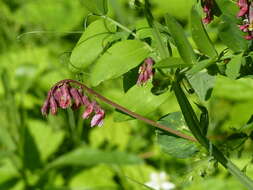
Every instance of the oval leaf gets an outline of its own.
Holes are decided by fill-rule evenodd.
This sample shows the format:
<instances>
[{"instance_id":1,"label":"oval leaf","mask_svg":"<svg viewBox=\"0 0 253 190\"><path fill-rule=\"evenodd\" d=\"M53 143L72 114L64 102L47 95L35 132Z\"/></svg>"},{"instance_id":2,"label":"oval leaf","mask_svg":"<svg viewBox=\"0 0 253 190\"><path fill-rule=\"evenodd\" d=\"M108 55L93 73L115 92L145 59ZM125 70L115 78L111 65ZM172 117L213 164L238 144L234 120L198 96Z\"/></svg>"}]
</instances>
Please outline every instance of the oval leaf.
<instances>
[{"instance_id":1,"label":"oval leaf","mask_svg":"<svg viewBox=\"0 0 253 190\"><path fill-rule=\"evenodd\" d=\"M141 63L144 59L148 57L150 51L149 50L146 44L140 41L134 40L125 40L127 41L122 41L118 43L117 43L110 48L99 58L97 62L92 69L91 74L91 82L93 86L96 86L105 80L106 80L118 77L127 72Z\"/></svg>"},{"instance_id":2,"label":"oval leaf","mask_svg":"<svg viewBox=\"0 0 253 190\"><path fill-rule=\"evenodd\" d=\"M159 131L158 132L158 142L164 152L169 154L174 157L179 158L187 158L193 156L198 150L196 144L192 142L182 138L166 133ZM167 115L161 118L158 122L166 126L168 126L168 128L172 128L188 134L191 134L188 130L182 114L180 113L182 112L175 112Z\"/></svg>"},{"instance_id":3,"label":"oval leaf","mask_svg":"<svg viewBox=\"0 0 253 190\"><path fill-rule=\"evenodd\" d=\"M84 68L88 66L94 61L95 61L102 52L107 44L110 43L111 37L110 39L111 35L112 32L116 32L116 26L113 24L102 19L93 22L89 25L82 35L78 42L76 46L73 50L70 59L70 61L75 68L83 69Z\"/></svg>"}]
</instances>

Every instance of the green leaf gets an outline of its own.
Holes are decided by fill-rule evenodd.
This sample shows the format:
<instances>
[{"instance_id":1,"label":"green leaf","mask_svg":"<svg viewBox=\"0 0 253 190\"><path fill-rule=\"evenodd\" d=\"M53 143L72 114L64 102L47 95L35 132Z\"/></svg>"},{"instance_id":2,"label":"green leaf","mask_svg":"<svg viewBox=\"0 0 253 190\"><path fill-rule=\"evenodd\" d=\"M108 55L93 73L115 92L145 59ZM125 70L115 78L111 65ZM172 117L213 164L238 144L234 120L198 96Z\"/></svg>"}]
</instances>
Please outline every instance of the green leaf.
<instances>
[{"instance_id":1,"label":"green leaf","mask_svg":"<svg viewBox=\"0 0 253 190\"><path fill-rule=\"evenodd\" d=\"M170 134L159 131L158 134L158 142L160 145L163 151L177 158L187 158L193 156L198 150L197 146L192 142L185 139L174 136ZM190 133L187 129L183 116L181 112L175 112L167 115L161 118L158 122L168 127L168 128L172 128L188 134Z\"/></svg>"},{"instance_id":2,"label":"green leaf","mask_svg":"<svg viewBox=\"0 0 253 190\"><path fill-rule=\"evenodd\" d=\"M108 151L104 151L87 147L80 147L66 154L59 157L48 165L48 168L71 165L69 166L92 166L98 164L104 163L105 164L121 164L119 165L128 164L138 164L142 163L142 159L132 154L124 153L126 152Z\"/></svg>"},{"instance_id":3,"label":"green leaf","mask_svg":"<svg viewBox=\"0 0 253 190\"><path fill-rule=\"evenodd\" d=\"M215 82L215 76L210 75L206 72L200 72L188 78L191 85L200 99L201 101L205 101L209 99L211 95Z\"/></svg>"},{"instance_id":4,"label":"green leaf","mask_svg":"<svg viewBox=\"0 0 253 190\"><path fill-rule=\"evenodd\" d=\"M200 127L201 127L200 129L203 135L206 136L208 131L209 121L209 116L207 108L205 106L198 104L196 104L200 110L201 111L200 120Z\"/></svg>"},{"instance_id":5,"label":"green leaf","mask_svg":"<svg viewBox=\"0 0 253 190\"><path fill-rule=\"evenodd\" d=\"M34 138L30 132L28 127L25 127L24 132L24 142L23 155L23 159L24 167L30 170L31 171L33 171L41 167L42 165L40 157L40 153L36 145Z\"/></svg>"},{"instance_id":6,"label":"green leaf","mask_svg":"<svg viewBox=\"0 0 253 190\"><path fill-rule=\"evenodd\" d=\"M116 32L116 26L110 22L103 19L101 19L93 22L89 25L83 33L77 44L73 50L70 58L70 62L71 62L74 68L85 68L94 62L104 50L105 46L109 44L110 44L111 40L112 33Z\"/></svg>"},{"instance_id":7,"label":"green leaf","mask_svg":"<svg viewBox=\"0 0 253 190\"><path fill-rule=\"evenodd\" d=\"M238 26L237 25L237 19L234 17L227 15L222 15L221 18L221 23L220 23L218 28L219 32L218 33L219 37L224 44L229 47L232 51L236 52L240 52L245 50L246 49L248 44L247 40L245 40L243 36L243 32L239 30Z\"/></svg>"},{"instance_id":8,"label":"green leaf","mask_svg":"<svg viewBox=\"0 0 253 190\"><path fill-rule=\"evenodd\" d=\"M226 0L215 0L215 2L220 10L221 10L222 13L225 14L229 15L234 16L238 13L239 10L238 7L235 2Z\"/></svg>"},{"instance_id":9,"label":"green leaf","mask_svg":"<svg viewBox=\"0 0 253 190\"><path fill-rule=\"evenodd\" d=\"M141 63L144 59L148 57L150 51L149 50L147 44L144 43L140 41L134 40L125 40L127 41L122 41L113 45L112 47L107 50L107 52L100 57L97 62L92 69L91 74L91 82L93 86L96 86L105 80L106 80L118 77L127 72Z\"/></svg>"},{"instance_id":10,"label":"green leaf","mask_svg":"<svg viewBox=\"0 0 253 190\"><path fill-rule=\"evenodd\" d=\"M236 79L240 74L240 70L242 62L241 60L242 58L242 54L241 54L234 56L227 64L225 73L226 73L227 76L232 79Z\"/></svg>"},{"instance_id":11,"label":"green leaf","mask_svg":"<svg viewBox=\"0 0 253 190\"><path fill-rule=\"evenodd\" d=\"M151 113L158 109L160 105L167 100L169 96L168 92L158 96L152 94L151 91L152 86L151 82L149 82L144 86L138 86L136 85L130 89L127 93L123 94L116 100L119 104L134 112L135 112L144 116L146 116ZM115 112L114 117L115 121L122 121L129 120L133 119L133 118L119 112Z\"/></svg>"},{"instance_id":12,"label":"green leaf","mask_svg":"<svg viewBox=\"0 0 253 190\"><path fill-rule=\"evenodd\" d=\"M132 69L123 75L123 84L124 92L127 92L132 86L133 88L134 84L135 86L138 78L138 72L139 68L137 67L136 67Z\"/></svg>"},{"instance_id":13,"label":"green leaf","mask_svg":"<svg viewBox=\"0 0 253 190\"><path fill-rule=\"evenodd\" d=\"M192 37L195 43L200 50L202 52L210 57L217 57L217 53L212 42L211 41L203 25L201 17L198 12L195 6L194 6L191 11L191 29Z\"/></svg>"},{"instance_id":14,"label":"green leaf","mask_svg":"<svg viewBox=\"0 0 253 190\"><path fill-rule=\"evenodd\" d=\"M179 53L182 58L186 64L192 64L196 62L196 59L195 54L192 47L186 37L184 31L183 27L171 16L167 14L166 14L165 18L166 24L168 27L171 35L174 40Z\"/></svg>"},{"instance_id":15,"label":"green leaf","mask_svg":"<svg viewBox=\"0 0 253 190\"><path fill-rule=\"evenodd\" d=\"M163 59L155 64L153 68L182 68L180 69L187 67L192 66L192 64L186 64L181 58L175 57L169 57L165 59Z\"/></svg>"},{"instance_id":16,"label":"green leaf","mask_svg":"<svg viewBox=\"0 0 253 190\"><path fill-rule=\"evenodd\" d=\"M107 0L85 0L84 4L87 9L91 12L97 15L103 15L107 14L108 10L108 4Z\"/></svg>"},{"instance_id":17,"label":"green leaf","mask_svg":"<svg viewBox=\"0 0 253 190\"><path fill-rule=\"evenodd\" d=\"M188 76L193 75L199 72L213 64L214 64L214 60L210 59L207 59L203 60L199 62L196 63L191 69L186 72L186 73Z\"/></svg>"}]
</instances>

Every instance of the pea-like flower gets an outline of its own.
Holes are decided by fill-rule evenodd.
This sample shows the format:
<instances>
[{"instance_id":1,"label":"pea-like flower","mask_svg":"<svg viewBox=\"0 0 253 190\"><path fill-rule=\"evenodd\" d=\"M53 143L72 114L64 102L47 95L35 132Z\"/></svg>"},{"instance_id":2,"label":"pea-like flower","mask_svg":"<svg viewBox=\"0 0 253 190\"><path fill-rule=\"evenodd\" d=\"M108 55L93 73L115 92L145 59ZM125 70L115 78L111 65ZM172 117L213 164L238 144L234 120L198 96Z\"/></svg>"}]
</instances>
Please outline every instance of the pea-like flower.
<instances>
[{"instance_id":1,"label":"pea-like flower","mask_svg":"<svg viewBox=\"0 0 253 190\"><path fill-rule=\"evenodd\" d=\"M56 115L57 113L58 108L60 108L65 109L70 107L74 110L75 110L83 105L85 108L85 110L81 118L86 119L93 115L92 119L91 120L91 127L96 126L102 126L105 115L105 111L98 105L96 101L91 102L87 96L83 93L82 88L77 88L72 86L67 82L63 82L59 84L58 84L51 88L51 89L48 93L47 97L41 109L42 116L43 115L48 115L50 110L52 115Z\"/></svg>"},{"instance_id":2,"label":"pea-like flower","mask_svg":"<svg viewBox=\"0 0 253 190\"><path fill-rule=\"evenodd\" d=\"M153 69L154 62L152 58L148 58L146 59L145 59L144 63L140 66L139 71L139 76L137 81L137 85L142 85L146 83L150 78L151 80L154 74Z\"/></svg>"},{"instance_id":3,"label":"pea-like flower","mask_svg":"<svg viewBox=\"0 0 253 190\"><path fill-rule=\"evenodd\" d=\"M238 0L237 4L240 9L237 15L237 17L242 18L242 23L243 24L239 25L239 29L247 34L247 35L243 37L248 40L249 40L253 39L253 2L249 2L248 0Z\"/></svg>"},{"instance_id":4,"label":"pea-like flower","mask_svg":"<svg viewBox=\"0 0 253 190\"><path fill-rule=\"evenodd\" d=\"M208 24L213 20L213 7L214 5L213 0L201 0L201 4L203 9L203 12L206 14L204 18L202 19L203 23Z\"/></svg>"}]
</instances>

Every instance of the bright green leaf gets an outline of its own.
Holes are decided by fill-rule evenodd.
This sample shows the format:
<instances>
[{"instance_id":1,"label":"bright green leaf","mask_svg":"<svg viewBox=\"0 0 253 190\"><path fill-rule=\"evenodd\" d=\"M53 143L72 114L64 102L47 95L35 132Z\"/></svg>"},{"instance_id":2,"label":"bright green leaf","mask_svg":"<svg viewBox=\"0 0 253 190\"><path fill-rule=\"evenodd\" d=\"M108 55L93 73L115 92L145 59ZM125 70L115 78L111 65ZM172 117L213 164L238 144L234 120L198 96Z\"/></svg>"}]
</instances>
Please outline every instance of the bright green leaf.
<instances>
[{"instance_id":1,"label":"bright green leaf","mask_svg":"<svg viewBox=\"0 0 253 190\"><path fill-rule=\"evenodd\" d=\"M101 19L93 22L89 25L82 35L78 42L76 46L73 50L70 58L70 62L71 62L74 68L82 68L82 69L88 66L96 60L103 51L106 46L110 43L112 33L116 32L116 26L110 22L103 20L105 19Z\"/></svg>"},{"instance_id":2,"label":"bright green leaf","mask_svg":"<svg viewBox=\"0 0 253 190\"><path fill-rule=\"evenodd\" d=\"M108 5L107 0L85 0L84 4L87 9L91 12L97 15L105 15L108 11Z\"/></svg>"},{"instance_id":3,"label":"bright green leaf","mask_svg":"<svg viewBox=\"0 0 253 190\"><path fill-rule=\"evenodd\" d=\"M225 72L228 77L232 79L236 79L240 74L240 70L242 62L241 59L242 59L241 55L242 56L240 53L239 55L237 55L234 57L227 63L226 70Z\"/></svg>"},{"instance_id":4,"label":"bright green leaf","mask_svg":"<svg viewBox=\"0 0 253 190\"><path fill-rule=\"evenodd\" d=\"M164 102L168 99L169 95L168 93L164 93L164 94L157 96L152 94L151 91L152 85L149 81L145 86L138 86L136 85L130 89L127 93L123 94L122 95L122 96L117 99L117 102L121 105L131 110L144 116L145 116L153 112ZM117 121L123 121L133 119L133 118L119 112L116 112L114 116L116 122Z\"/></svg>"},{"instance_id":5,"label":"bright green leaf","mask_svg":"<svg viewBox=\"0 0 253 190\"><path fill-rule=\"evenodd\" d=\"M137 156L123 152L111 151L104 151L96 149L94 149L86 147L82 147L74 150L66 154L59 157L51 163L49 164L49 168L61 166L68 166L66 165L75 166L90 166L102 163L109 164L121 164L119 165L128 164L137 164L142 163L142 159Z\"/></svg>"},{"instance_id":6,"label":"bright green leaf","mask_svg":"<svg viewBox=\"0 0 253 190\"><path fill-rule=\"evenodd\" d=\"M127 72L141 63L144 59L148 57L150 51L149 50L146 44L140 41L134 40L125 40L127 41L122 41L118 43L117 43L110 48L99 58L97 62L92 69L91 74L91 82L93 86L96 86L105 80L106 80L118 77Z\"/></svg>"}]
</instances>

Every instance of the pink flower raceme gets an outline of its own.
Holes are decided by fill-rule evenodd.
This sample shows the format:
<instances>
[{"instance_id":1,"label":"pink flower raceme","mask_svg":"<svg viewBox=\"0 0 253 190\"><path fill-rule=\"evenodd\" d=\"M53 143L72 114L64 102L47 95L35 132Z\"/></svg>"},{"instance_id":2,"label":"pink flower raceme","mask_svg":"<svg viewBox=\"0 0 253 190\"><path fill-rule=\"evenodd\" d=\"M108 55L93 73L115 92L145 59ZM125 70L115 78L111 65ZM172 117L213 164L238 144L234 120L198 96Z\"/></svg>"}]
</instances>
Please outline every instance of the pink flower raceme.
<instances>
[{"instance_id":1,"label":"pink flower raceme","mask_svg":"<svg viewBox=\"0 0 253 190\"><path fill-rule=\"evenodd\" d=\"M92 119L91 120L91 127L96 126L102 126L103 124L103 120L105 116L105 111L94 101L90 102L88 97L82 92L82 89L78 89L74 87L70 86L69 82L63 82L59 84L58 84L51 89L48 93L47 97L41 109L41 113L44 115L48 115L50 111L52 115L56 115L57 113L57 109L60 108L65 109L70 107L74 110L82 106L83 105L85 106L85 110L82 116L85 120L86 119L93 115Z\"/></svg>"},{"instance_id":2,"label":"pink flower raceme","mask_svg":"<svg viewBox=\"0 0 253 190\"><path fill-rule=\"evenodd\" d=\"M248 34L245 37L245 39L249 40L253 39L253 2L249 2L248 0L238 0L237 4L240 9L240 10L237 15L237 16L242 18L243 22L242 25L239 25L240 30Z\"/></svg>"},{"instance_id":3,"label":"pink flower raceme","mask_svg":"<svg viewBox=\"0 0 253 190\"><path fill-rule=\"evenodd\" d=\"M203 12L206 14L205 18L202 19L203 23L208 24L213 20L213 9L212 11L213 7L213 0L201 0L201 4L203 8Z\"/></svg>"},{"instance_id":4,"label":"pink flower raceme","mask_svg":"<svg viewBox=\"0 0 253 190\"><path fill-rule=\"evenodd\" d=\"M144 63L140 66L139 71L139 76L137 81L137 85L141 85L145 84L148 80L152 78L154 74L153 70L153 66L154 62L152 58L148 58L146 59L145 59Z\"/></svg>"}]
</instances>

